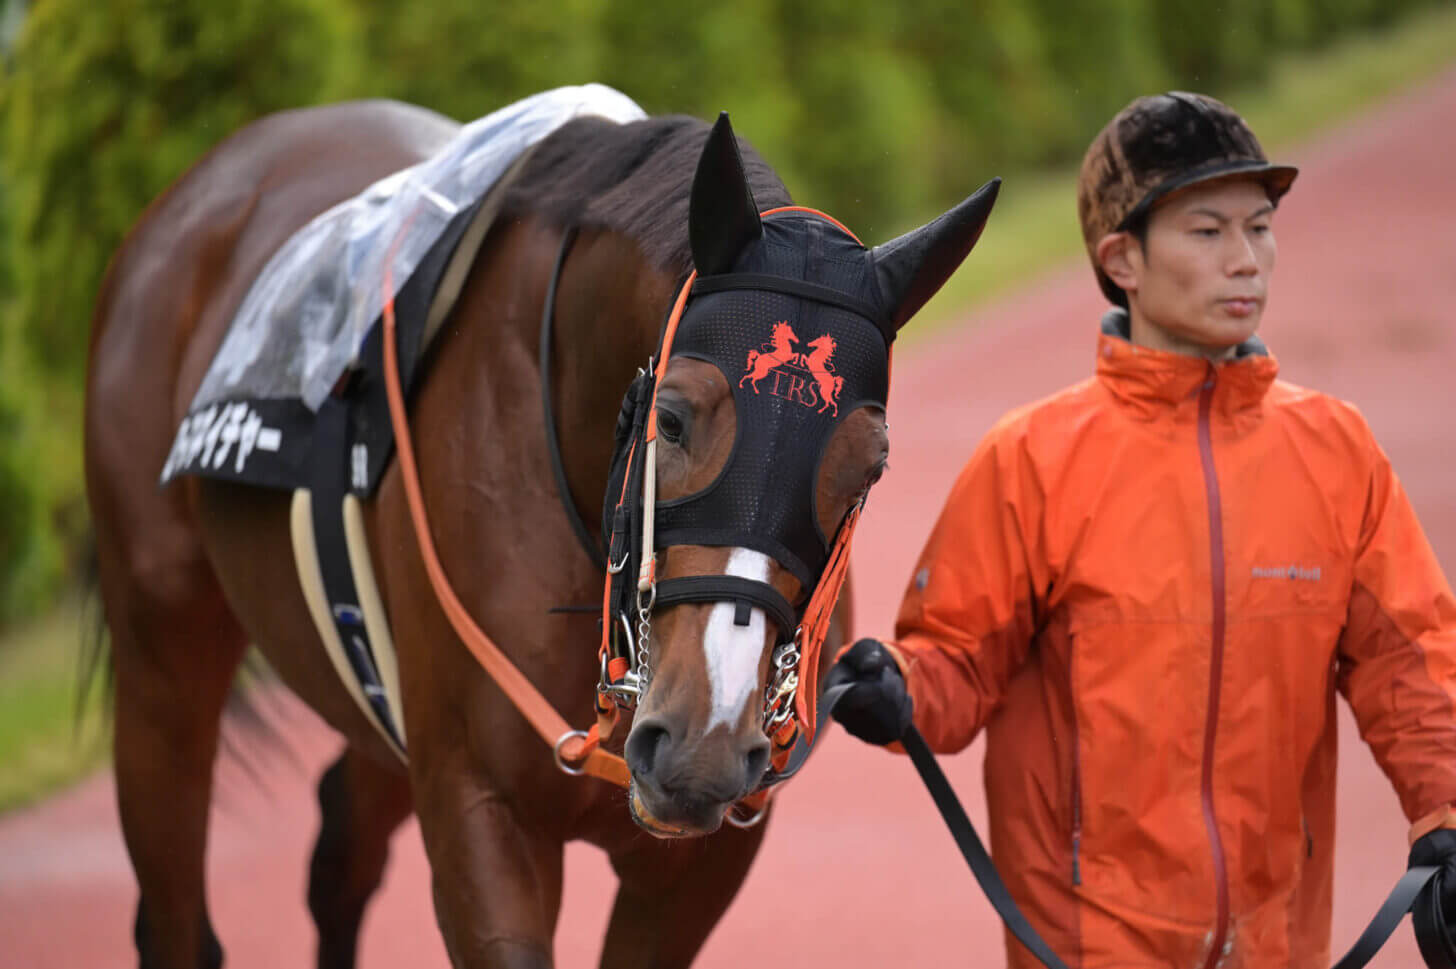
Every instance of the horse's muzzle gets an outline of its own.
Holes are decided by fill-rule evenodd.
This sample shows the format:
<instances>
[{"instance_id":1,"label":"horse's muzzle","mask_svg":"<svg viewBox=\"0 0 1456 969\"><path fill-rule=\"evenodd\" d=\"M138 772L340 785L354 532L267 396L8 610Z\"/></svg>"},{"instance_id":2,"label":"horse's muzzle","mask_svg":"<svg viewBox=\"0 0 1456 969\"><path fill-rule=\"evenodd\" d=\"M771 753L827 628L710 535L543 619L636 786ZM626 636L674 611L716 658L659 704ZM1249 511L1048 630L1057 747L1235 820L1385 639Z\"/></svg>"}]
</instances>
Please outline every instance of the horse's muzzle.
<instances>
[{"instance_id":1,"label":"horse's muzzle","mask_svg":"<svg viewBox=\"0 0 1456 969\"><path fill-rule=\"evenodd\" d=\"M634 725L623 752L632 774L630 802L634 818L649 832L661 837L680 837L710 834L719 828L729 807L758 785L768 762L768 738L760 737L747 744L747 750L725 730L715 731L690 743L675 743L671 731L660 721L651 717Z\"/></svg>"}]
</instances>

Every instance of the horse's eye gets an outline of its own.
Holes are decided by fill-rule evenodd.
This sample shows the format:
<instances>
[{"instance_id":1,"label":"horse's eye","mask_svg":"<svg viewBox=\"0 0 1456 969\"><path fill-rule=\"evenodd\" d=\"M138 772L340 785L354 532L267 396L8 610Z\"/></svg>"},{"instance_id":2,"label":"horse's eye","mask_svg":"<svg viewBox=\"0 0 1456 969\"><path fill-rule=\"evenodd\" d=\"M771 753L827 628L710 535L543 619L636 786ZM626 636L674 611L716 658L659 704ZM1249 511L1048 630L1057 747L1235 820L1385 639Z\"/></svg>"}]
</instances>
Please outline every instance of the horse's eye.
<instances>
[{"instance_id":1,"label":"horse's eye","mask_svg":"<svg viewBox=\"0 0 1456 969\"><path fill-rule=\"evenodd\" d=\"M659 436L674 444L680 444L683 436L684 426L680 417L672 411L664 408L658 408L656 415L656 423Z\"/></svg>"}]
</instances>

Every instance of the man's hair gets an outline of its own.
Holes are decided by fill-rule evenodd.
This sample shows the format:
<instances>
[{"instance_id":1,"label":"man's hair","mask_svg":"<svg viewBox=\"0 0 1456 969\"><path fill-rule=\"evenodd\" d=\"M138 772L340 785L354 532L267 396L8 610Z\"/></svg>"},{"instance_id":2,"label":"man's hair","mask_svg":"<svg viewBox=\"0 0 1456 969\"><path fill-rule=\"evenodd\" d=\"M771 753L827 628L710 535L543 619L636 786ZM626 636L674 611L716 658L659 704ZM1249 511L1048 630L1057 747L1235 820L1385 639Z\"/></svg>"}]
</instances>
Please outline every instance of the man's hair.
<instances>
[{"instance_id":1,"label":"man's hair","mask_svg":"<svg viewBox=\"0 0 1456 969\"><path fill-rule=\"evenodd\" d=\"M1289 190L1298 169L1269 163L1259 143L1244 121L1231 108L1205 95L1171 92L1135 99L1103 128L1085 154L1078 183L1078 208L1085 244L1101 289L1111 302L1127 308L1127 295L1105 274L1097 258L1097 244L1111 232L1130 231L1145 248L1148 215L1155 207L1186 188L1215 179L1250 178L1262 183L1273 203Z\"/></svg>"}]
</instances>

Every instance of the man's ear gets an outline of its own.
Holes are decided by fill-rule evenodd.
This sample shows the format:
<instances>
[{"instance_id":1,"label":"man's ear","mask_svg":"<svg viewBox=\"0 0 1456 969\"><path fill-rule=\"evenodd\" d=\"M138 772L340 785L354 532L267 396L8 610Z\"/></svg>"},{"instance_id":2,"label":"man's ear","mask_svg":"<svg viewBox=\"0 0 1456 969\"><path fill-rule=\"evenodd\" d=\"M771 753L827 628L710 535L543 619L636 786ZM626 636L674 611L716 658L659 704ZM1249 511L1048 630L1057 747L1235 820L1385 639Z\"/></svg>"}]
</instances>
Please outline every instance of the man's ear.
<instances>
[{"instance_id":1,"label":"man's ear","mask_svg":"<svg viewBox=\"0 0 1456 969\"><path fill-rule=\"evenodd\" d=\"M1104 273L1124 292L1134 292L1139 288L1144 262L1142 247L1134 236L1127 232L1115 232L1102 237L1095 250L1097 259Z\"/></svg>"}]
</instances>

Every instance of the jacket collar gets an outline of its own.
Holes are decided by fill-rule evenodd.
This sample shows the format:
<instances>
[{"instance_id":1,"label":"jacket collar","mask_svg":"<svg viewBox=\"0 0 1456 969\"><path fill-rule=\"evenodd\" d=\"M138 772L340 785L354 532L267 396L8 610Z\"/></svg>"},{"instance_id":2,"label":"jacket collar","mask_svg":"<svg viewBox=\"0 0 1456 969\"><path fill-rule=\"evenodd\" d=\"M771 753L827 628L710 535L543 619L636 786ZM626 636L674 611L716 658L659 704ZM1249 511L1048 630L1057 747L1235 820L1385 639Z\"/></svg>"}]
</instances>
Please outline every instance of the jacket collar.
<instances>
[{"instance_id":1,"label":"jacket collar","mask_svg":"<svg viewBox=\"0 0 1456 969\"><path fill-rule=\"evenodd\" d=\"M1210 376L1215 379L1213 407L1218 413L1231 414L1257 407L1277 376L1279 364L1256 336L1238 346L1234 359L1214 363L1198 357L1145 348L1130 343L1130 320L1126 311L1117 307L1103 315L1098 345L1097 378L1118 400L1149 418L1194 401Z\"/></svg>"}]
</instances>

